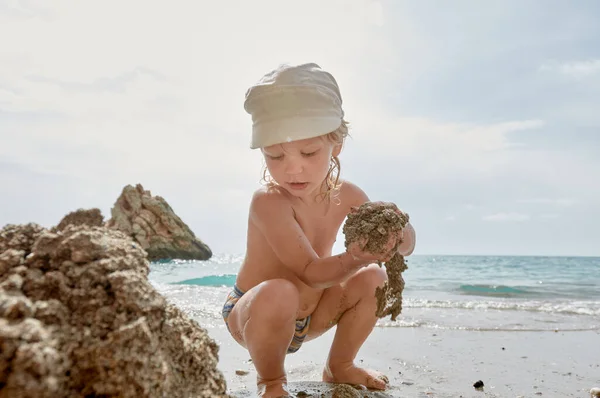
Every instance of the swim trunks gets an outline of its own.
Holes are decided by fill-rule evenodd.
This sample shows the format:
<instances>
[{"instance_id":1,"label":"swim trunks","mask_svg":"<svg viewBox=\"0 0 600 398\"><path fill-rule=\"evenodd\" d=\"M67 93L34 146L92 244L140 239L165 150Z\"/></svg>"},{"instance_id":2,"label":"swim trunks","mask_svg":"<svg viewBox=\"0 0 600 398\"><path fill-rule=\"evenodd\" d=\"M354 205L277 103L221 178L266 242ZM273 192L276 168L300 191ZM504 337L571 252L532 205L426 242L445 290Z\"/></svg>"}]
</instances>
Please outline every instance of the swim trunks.
<instances>
[{"instance_id":1,"label":"swim trunks","mask_svg":"<svg viewBox=\"0 0 600 398\"><path fill-rule=\"evenodd\" d=\"M292 340L287 350L287 354L294 353L299 350L307 334L309 328L311 315L310 315L305 318L296 320L295 332ZM245 293L239 289L235 284L233 288L228 295L222 310L222 315L228 329L229 330L227 319L234 306Z\"/></svg>"}]
</instances>

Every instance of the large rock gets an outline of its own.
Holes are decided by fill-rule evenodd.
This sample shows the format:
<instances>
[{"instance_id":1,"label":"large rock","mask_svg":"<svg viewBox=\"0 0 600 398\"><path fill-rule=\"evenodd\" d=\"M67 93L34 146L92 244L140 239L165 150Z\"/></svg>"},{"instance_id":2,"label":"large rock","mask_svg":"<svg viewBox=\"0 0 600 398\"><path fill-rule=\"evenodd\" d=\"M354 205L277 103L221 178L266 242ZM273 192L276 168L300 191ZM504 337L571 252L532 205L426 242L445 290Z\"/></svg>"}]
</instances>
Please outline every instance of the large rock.
<instances>
[{"instance_id":1,"label":"large rock","mask_svg":"<svg viewBox=\"0 0 600 398\"><path fill-rule=\"evenodd\" d=\"M104 225L104 217L102 214L100 209L96 208L90 209L79 209L68 214L61 220L57 226L53 228L53 232L60 231L64 230L68 225L77 225L100 226Z\"/></svg>"},{"instance_id":2,"label":"large rock","mask_svg":"<svg viewBox=\"0 0 600 398\"><path fill-rule=\"evenodd\" d=\"M187 259L208 260L212 255L210 248L195 236L191 230L174 212L167 202L161 196L153 196L138 183L135 187L128 185L124 188L111 211L112 218L107 222L107 226L122 231L135 239L148 254L148 259L152 261L164 259Z\"/></svg>"},{"instance_id":3,"label":"large rock","mask_svg":"<svg viewBox=\"0 0 600 398\"><path fill-rule=\"evenodd\" d=\"M226 384L222 374L217 370L218 346L197 323L186 316L176 307L167 303L148 281L149 267L144 250L124 233L104 227L68 226L62 231L51 232L33 223L23 226L8 225L0 231L0 398L17 397L59 397L113 396L132 397L226 397Z\"/></svg>"}]
</instances>

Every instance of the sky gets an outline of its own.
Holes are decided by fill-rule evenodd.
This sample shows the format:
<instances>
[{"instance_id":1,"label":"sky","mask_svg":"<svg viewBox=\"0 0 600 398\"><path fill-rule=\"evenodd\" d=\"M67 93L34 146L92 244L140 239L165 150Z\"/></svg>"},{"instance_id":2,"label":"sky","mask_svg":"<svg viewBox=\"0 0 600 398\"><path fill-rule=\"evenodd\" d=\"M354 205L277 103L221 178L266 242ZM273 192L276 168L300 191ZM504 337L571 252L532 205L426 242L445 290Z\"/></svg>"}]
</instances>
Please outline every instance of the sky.
<instances>
[{"instance_id":1,"label":"sky","mask_svg":"<svg viewBox=\"0 0 600 398\"><path fill-rule=\"evenodd\" d=\"M258 78L283 63L314 62L333 74L339 83L351 134L341 155L341 176L359 185L374 200L392 201L409 214L417 233L416 254L531 255L600 256L600 37L600 2L544 0L490 2L472 1L329 0L179 1L86 1L0 0L0 224L35 222L47 227L57 224L64 215L79 208L101 208L106 220L124 185L140 183L154 195L161 195L214 253L244 253L248 206L253 191L259 187L263 163L259 150L250 150L251 120L243 109L244 93ZM341 230L333 253L344 250Z\"/></svg>"}]
</instances>

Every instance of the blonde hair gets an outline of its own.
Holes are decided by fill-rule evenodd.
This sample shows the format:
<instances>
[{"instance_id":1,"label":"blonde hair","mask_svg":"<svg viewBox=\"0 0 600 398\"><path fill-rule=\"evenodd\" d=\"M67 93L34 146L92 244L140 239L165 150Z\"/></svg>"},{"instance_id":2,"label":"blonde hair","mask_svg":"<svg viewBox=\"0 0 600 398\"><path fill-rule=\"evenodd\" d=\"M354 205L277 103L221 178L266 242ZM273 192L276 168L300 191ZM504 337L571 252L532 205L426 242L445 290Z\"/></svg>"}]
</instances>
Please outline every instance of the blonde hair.
<instances>
[{"instance_id":1,"label":"blonde hair","mask_svg":"<svg viewBox=\"0 0 600 398\"><path fill-rule=\"evenodd\" d=\"M327 173L325 179L326 189L317 196L323 199L335 200L336 199L342 184L339 180L339 176L341 171L341 165L338 156L332 155L328 172ZM328 139L336 145L343 145L347 136L349 136L348 122L343 119L341 125L335 130L323 136L324 139ZM278 185L269 174L265 163L263 165L263 169L261 182L269 188Z\"/></svg>"}]
</instances>

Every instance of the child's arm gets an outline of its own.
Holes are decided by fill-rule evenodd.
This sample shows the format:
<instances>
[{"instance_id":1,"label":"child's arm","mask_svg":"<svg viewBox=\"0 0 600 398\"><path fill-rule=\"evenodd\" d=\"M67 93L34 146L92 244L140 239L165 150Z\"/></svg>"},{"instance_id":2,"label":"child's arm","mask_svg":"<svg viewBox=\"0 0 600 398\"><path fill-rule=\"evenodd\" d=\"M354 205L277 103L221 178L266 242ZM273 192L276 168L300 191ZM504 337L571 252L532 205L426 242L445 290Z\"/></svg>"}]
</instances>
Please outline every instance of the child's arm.
<instances>
[{"instance_id":1,"label":"child's arm","mask_svg":"<svg viewBox=\"0 0 600 398\"><path fill-rule=\"evenodd\" d=\"M361 268L371 263L372 260L361 258L357 259L347 252L333 256L320 258L305 235L295 218L293 210L287 200L279 195L262 191L255 194L252 201L250 211L251 220L260 230L282 263L294 271L298 278L308 285L315 288L326 288L342 282Z\"/></svg>"}]
</instances>

